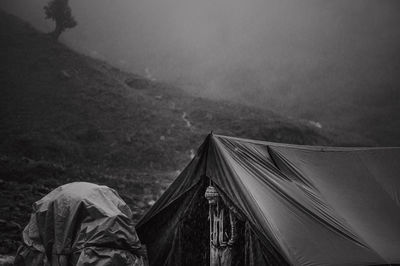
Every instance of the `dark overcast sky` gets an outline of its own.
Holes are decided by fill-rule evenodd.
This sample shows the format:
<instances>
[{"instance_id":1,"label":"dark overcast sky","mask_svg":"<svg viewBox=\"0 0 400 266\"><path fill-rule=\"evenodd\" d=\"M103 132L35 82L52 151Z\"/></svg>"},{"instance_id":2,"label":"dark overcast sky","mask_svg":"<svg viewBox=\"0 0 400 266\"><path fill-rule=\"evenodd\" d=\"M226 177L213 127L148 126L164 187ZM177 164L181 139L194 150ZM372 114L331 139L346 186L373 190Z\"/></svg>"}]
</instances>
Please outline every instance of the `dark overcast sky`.
<instances>
[{"instance_id":1,"label":"dark overcast sky","mask_svg":"<svg viewBox=\"0 0 400 266\"><path fill-rule=\"evenodd\" d=\"M274 0L93 0L69 0L73 13L79 25L62 36L62 41L80 51L109 61L118 66L144 75L146 67L157 79L201 84L203 93L220 97L243 97L259 106L267 99L284 97L286 102L297 101L301 103L305 95L317 102L327 96L338 97L344 94L343 100L357 98L361 94L374 95L375 91L393 91L399 88L400 56L400 1L376 0L314 0L298 1ZM49 31L52 27L52 23L44 21L43 7L47 1L39 0L1 0L3 8L26 19L42 30Z\"/></svg>"}]
</instances>

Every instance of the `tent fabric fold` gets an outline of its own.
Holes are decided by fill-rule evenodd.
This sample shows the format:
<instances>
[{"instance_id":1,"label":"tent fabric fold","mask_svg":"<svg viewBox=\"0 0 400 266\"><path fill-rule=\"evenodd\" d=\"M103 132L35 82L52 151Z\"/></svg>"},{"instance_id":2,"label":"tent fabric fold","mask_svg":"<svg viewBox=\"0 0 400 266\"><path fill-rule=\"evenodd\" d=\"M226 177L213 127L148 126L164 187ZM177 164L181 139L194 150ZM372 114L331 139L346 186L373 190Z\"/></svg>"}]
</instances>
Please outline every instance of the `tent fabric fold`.
<instances>
[{"instance_id":1,"label":"tent fabric fold","mask_svg":"<svg viewBox=\"0 0 400 266\"><path fill-rule=\"evenodd\" d=\"M207 230L207 215L200 212L207 212L207 203L202 195L208 182L212 182L218 190L240 213L244 218L246 226L245 235L245 265L380 265L400 264L400 148L355 148L319 147L284 144L244 139L210 134L204 142L193 160L139 223L137 228L140 238L147 246L150 253L163 254L165 249L169 251L168 261L174 261L181 265L182 258L197 251L186 248L186 254L179 253L187 243L181 234L193 234L196 230L182 228L182 222L194 222L185 218L189 213L198 212L197 224L204 218L204 226L193 226L199 230ZM200 252L207 253L208 236L207 233L197 241L204 243ZM149 258L152 265L173 265L169 263L158 264L162 261ZM196 262L208 262L206 254ZM168 228L180 228L179 234ZM163 237L169 240L161 243ZM162 219L163 227L158 226ZM168 241L175 243L172 247Z\"/></svg>"}]
</instances>

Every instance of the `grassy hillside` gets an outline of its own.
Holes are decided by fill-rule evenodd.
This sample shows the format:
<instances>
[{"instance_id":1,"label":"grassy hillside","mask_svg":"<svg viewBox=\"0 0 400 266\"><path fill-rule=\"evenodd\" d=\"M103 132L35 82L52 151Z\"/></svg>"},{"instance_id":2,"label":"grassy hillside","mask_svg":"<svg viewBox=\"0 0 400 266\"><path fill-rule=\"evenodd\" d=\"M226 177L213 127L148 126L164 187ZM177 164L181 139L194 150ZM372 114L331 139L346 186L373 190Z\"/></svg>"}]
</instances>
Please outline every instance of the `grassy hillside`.
<instances>
[{"instance_id":1,"label":"grassy hillside","mask_svg":"<svg viewBox=\"0 0 400 266\"><path fill-rule=\"evenodd\" d=\"M20 240L20 234L29 217L31 204L59 185L78 180L105 184L116 189L132 209L135 221L148 209L190 160L192 155L208 133L212 130L216 133L251 138L302 144L338 144L339 138L328 132L321 132L310 124L291 121L272 112L222 101L215 101L191 96L180 89L161 82L151 81L139 76L121 71L105 63L77 53L32 28L27 24L7 14L0 13L0 38L2 46L0 50L0 86L1 90L0 105L0 254L14 252Z\"/></svg>"}]
</instances>

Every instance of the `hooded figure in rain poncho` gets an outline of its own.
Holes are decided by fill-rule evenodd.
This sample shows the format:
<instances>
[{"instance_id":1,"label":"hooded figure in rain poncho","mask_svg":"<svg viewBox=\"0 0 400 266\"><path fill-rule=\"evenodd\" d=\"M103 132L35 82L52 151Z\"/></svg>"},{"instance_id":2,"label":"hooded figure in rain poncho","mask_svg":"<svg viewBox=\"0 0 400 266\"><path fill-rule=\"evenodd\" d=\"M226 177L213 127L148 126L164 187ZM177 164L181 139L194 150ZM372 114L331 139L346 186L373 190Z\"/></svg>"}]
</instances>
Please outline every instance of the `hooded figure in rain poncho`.
<instances>
[{"instance_id":1,"label":"hooded figure in rain poncho","mask_svg":"<svg viewBox=\"0 0 400 266\"><path fill-rule=\"evenodd\" d=\"M78 265L145 265L144 249L141 245L131 218L132 214L131 210L115 191L105 186L99 186L94 184L82 182L67 184L54 190L33 205L33 212L29 223L23 231L23 244L18 250L14 265L51 265L55 266Z\"/></svg>"}]
</instances>

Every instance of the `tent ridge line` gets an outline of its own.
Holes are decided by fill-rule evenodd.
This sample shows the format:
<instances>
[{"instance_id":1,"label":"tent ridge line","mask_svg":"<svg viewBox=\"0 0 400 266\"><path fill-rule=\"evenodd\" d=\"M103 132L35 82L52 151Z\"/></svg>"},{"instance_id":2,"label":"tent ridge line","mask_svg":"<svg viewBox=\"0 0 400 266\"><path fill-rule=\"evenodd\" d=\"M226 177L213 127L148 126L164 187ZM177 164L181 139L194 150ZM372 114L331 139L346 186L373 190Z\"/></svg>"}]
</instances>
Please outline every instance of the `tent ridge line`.
<instances>
[{"instance_id":1,"label":"tent ridge line","mask_svg":"<svg viewBox=\"0 0 400 266\"><path fill-rule=\"evenodd\" d=\"M375 147L350 147L334 146L308 145L294 144L274 142L259 140L255 140L230 136L225 135L213 134L213 136L227 139L231 139L236 140L241 142L245 142L262 145L289 148L303 150L319 151L324 152L352 152L368 150L399 150L400 148L399 146Z\"/></svg>"}]
</instances>

